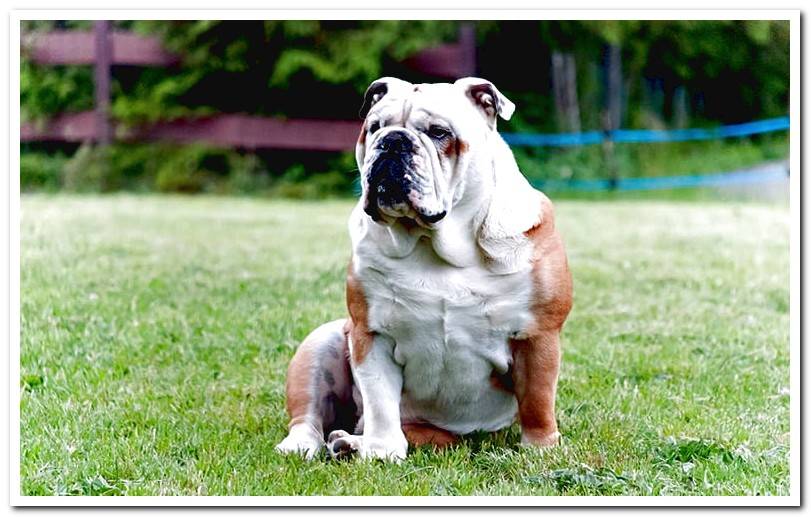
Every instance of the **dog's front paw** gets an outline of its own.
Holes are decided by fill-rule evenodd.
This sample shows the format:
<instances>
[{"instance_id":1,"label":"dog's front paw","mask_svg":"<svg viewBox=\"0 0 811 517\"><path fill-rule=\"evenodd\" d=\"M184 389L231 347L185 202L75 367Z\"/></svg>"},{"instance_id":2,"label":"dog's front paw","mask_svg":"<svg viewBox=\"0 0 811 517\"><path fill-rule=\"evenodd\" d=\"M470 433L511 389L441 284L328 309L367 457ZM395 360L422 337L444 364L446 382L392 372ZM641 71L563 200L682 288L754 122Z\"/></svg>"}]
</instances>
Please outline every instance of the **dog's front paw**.
<instances>
[{"instance_id":1,"label":"dog's front paw","mask_svg":"<svg viewBox=\"0 0 811 517\"><path fill-rule=\"evenodd\" d=\"M400 440L388 440L366 437L359 435L351 435L341 430L330 433L327 442L327 449L331 457L335 459L345 459L357 455L362 459L380 459L388 461L399 462L406 458L407 448L407 443L404 438Z\"/></svg>"},{"instance_id":2,"label":"dog's front paw","mask_svg":"<svg viewBox=\"0 0 811 517\"><path fill-rule=\"evenodd\" d=\"M405 459L407 451L407 443L404 438L401 440L392 439L388 440L366 438L363 443L360 449L360 456L364 459L380 459L388 461L393 461L397 463Z\"/></svg>"},{"instance_id":3,"label":"dog's front paw","mask_svg":"<svg viewBox=\"0 0 811 517\"><path fill-rule=\"evenodd\" d=\"M324 448L324 443L319 434L309 426L293 426L290 431L287 437L275 447L276 451L285 454L297 453L302 455L308 460L312 459Z\"/></svg>"}]
</instances>

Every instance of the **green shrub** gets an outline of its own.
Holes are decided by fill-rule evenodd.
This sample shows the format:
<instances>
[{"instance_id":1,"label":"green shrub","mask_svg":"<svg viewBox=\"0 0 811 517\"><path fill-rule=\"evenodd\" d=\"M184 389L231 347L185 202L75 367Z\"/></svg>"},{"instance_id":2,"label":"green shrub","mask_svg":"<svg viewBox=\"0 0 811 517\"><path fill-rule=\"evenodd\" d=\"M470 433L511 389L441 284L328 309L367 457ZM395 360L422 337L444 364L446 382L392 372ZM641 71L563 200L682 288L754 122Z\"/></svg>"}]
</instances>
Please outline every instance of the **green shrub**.
<instances>
[{"instance_id":1,"label":"green shrub","mask_svg":"<svg viewBox=\"0 0 811 517\"><path fill-rule=\"evenodd\" d=\"M312 175L305 179L294 179L299 173L287 174L273 184L269 192L272 196L296 199L315 199L351 193L352 180L347 181L347 174L336 171L331 171Z\"/></svg>"},{"instance_id":2,"label":"green shrub","mask_svg":"<svg viewBox=\"0 0 811 517\"><path fill-rule=\"evenodd\" d=\"M108 186L112 179L112 171L109 166L109 151L87 144L83 144L64 166L64 188L69 191L80 192L98 192L110 190Z\"/></svg>"},{"instance_id":3,"label":"green shrub","mask_svg":"<svg viewBox=\"0 0 811 517\"><path fill-rule=\"evenodd\" d=\"M259 158L253 154L239 155L235 153L229 155L229 173L226 181L222 187L222 193L239 194L251 194L267 192L271 184L271 177L269 172Z\"/></svg>"},{"instance_id":4,"label":"green shrub","mask_svg":"<svg viewBox=\"0 0 811 517\"><path fill-rule=\"evenodd\" d=\"M650 143L644 144L616 144L614 150L614 159L620 177L647 177L712 173L728 171L755 165L761 162L788 158L788 134L782 133L751 138L689 142ZM576 148L514 148L513 152L523 173L531 180L592 179L607 177L608 171L600 144Z\"/></svg>"},{"instance_id":5,"label":"green shrub","mask_svg":"<svg viewBox=\"0 0 811 517\"><path fill-rule=\"evenodd\" d=\"M62 171L67 159L62 153L52 154L40 152L27 152L20 155L20 187L22 191L28 191L37 190L50 192L59 190L62 185Z\"/></svg>"},{"instance_id":6,"label":"green shrub","mask_svg":"<svg viewBox=\"0 0 811 517\"><path fill-rule=\"evenodd\" d=\"M328 197L352 195L354 183L358 173L353 154L347 152L342 154L326 163L326 171L318 172L309 169L299 163L288 168L280 178L275 181L269 193L274 196L297 199L314 199Z\"/></svg>"},{"instance_id":7,"label":"green shrub","mask_svg":"<svg viewBox=\"0 0 811 517\"><path fill-rule=\"evenodd\" d=\"M206 149L199 145L191 145L181 148L175 153L166 153L166 157L157 168L154 185L157 190L163 192L200 192L204 190L207 183L209 183L215 174L211 171L205 169L203 163L206 157Z\"/></svg>"},{"instance_id":8,"label":"green shrub","mask_svg":"<svg viewBox=\"0 0 811 517\"><path fill-rule=\"evenodd\" d=\"M84 144L69 158L59 154L51 155L40 152L23 152L21 158L21 184L23 189L53 191L61 189L76 192L106 192L122 190L197 193L207 192L221 194L266 194L283 197L311 199L351 194L353 182L357 175L352 153L332 155L308 155L289 166L289 160L274 161L273 154L264 159L253 153L241 153L233 150L214 148L202 144L176 145L161 143L133 144L119 143L105 148Z\"/></svg>"}]
</instances>

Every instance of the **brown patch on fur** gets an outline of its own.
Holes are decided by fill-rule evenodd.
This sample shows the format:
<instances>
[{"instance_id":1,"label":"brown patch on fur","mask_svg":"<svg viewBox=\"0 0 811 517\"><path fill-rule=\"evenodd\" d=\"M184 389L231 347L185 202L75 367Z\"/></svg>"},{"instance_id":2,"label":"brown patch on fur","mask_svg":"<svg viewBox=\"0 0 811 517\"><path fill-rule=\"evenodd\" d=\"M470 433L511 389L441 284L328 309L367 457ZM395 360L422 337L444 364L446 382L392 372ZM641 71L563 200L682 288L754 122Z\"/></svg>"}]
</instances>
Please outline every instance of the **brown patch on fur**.
<instances>
[{"instance_id":1,"label":"brown patch on fur","mask_svg":"<svg viewBox=\"0 0 811 517\"><path fill-rule=\"evenodd\" d=\"M306 421L310 408L313 394L312 389L313 376L312 372L314 355L312 342L305 340L298 348L288 367L286 381L286 408L290 418L289 427Z\"/></svg>"},{"instance_id":2,"label":"brown patch on fur","mask_svg":"<svg viewBox=\"0 0 811 517\"><path fill-rule=\"evenodd\" d=\"M456 139L456 148L457 156L459 156L466 152L469 148L469 145L464 141L460 139Z\"/></svg>"},{"instance_id":3,"label":"brown patch on fur","mask_svg":"<svg viewBox=\"0 0 811 517\"><path fill-rule=\"evenodd\" d=\"M359 145L364 145L367 131L366 124L364 123L361 128L358 139L357 141Z\"/></svg>"},{"instance_id":4,"label":"brown patch on fur","mask_svg":"<svg viewBox=\"0 0 811 517\"><path fill-rule=\"evenodd\" d=\"M358 278L354 274L352 261L350 260L347 277L346 286L346 296L347 306L350 318L348 324L349 327L348 334L351 339L351 360L356 364L362 363L372 346L374 334L369 330L368 323L368 304L361 284Z\"/></svg>"},{"instance_id":5,"label":"brown patch on fur","mask_svg":"<svg viewBox=\"0 0 811 517\"><path fill-rule=\"evenodd\" d=\"M535 314L534 323L527 331L530 336L545 330L561 331L572 306L572 279L562 239L555 229L554 222L554 208L548 199L544 195L538 223L525 232L525 236L529 238L533 246L532 268L533 292L532 312Z\"/></svg>"},{"instance_id":6,"label":"brown patch on fur","mask_svg":"<svg viewBox=\"0 0 811 517\"><path fill-rule=\"evenodd\" d=\"M402 429L409 444L415 447L426 445L432 445L436 448L443 448L454 444L458 442L459 437L453 433L426 423L427 424L403 424Z\"/></svg>"},{"instance_id":7,"label":"brown patch on fur","mask_svg":"<svg viewBox=\"0 0 811 517\"><path fill-rule=\"evenodd\" d=\"M555 418L555 398L560 359L560 344L559 335L572 306L572 281L562 240L554 228L554 211L551 203L544 195L538 223L525 232L525 236L530 239L534 248L532 262L533 297L531 309L534 316L532 324L525 330L526 338L509 340L513 356L513 379L519 407L519 416L524 439L538 445L552 445L557 437L557 424Z\"/></svg>"},{"instance_id":8,"label":"brown patch on fur","mask_svg":"<svg viewBox=\"0 0 811 517\"><path fill-rule=\"evenodd\" d=\"M443 150L443 154L449 158L456 156L460 156L468 150L469 146L467 143L460 139L457 138L450 142L446 145Z\"/></svg>"}]
</instances>

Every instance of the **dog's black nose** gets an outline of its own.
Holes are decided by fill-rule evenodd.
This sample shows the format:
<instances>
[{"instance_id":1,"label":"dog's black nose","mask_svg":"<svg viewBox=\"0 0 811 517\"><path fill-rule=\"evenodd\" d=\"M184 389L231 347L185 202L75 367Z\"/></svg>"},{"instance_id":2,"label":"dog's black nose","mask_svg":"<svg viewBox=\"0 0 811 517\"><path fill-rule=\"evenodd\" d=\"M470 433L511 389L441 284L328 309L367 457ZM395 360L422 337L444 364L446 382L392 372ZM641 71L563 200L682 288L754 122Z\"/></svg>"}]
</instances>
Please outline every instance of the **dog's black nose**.
<instances>
[{"instance_id":1,"label":"dog's black nose","mask_svg":"<svg viewBox=\"0 0 811 517\"><path fill-rule=\"evenodd\" d=\"M394 154L409 152L413 151L413 145L407 134L401 131L392 131L383 137L379 143L378 146L381 151Z\"/></svg>"},{"instance_id":2,"label":"dog's black nose","mask_svg":"<svg viewBox=\"0 0 811 517\"><path fill-rule=\"evenodd\" d=\"M447 215L447 211L443 210L443 211L433 214L425 214L421 213L420 216L426 223L433 224L443 219Z\"/></svg>"}]
</instances>

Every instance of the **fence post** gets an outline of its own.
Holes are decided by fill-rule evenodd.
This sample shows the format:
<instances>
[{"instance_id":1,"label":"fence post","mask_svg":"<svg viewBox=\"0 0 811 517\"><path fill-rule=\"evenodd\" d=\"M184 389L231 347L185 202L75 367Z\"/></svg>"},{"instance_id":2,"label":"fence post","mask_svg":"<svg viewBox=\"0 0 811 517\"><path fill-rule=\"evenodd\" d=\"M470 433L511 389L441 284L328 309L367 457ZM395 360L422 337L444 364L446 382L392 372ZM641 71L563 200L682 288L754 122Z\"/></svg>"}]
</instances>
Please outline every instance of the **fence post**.
<instances>
[{"instance_id":1,"label":"fence post","mask_svg":"<svg viewBox=\"0 0 811 517\"><path fill-rule=\"evenodd\" d=\"M551 57L552 65L552 80L556 111L557 123L559 131L564 132L578 133L581 131L579 105L577 91L576 61L573 53L554 50Z\"/></svg>"},{"instance_id":2,"label":"fence post","mask_svg":"<svg viewBox=\"0 0 811 517\"><path fill-rule=\"evenodd\" d=\"M460 24L459 29L459 36L458 43L461 48L462 63L460 66L462 72L461 77L468 76L475 76L477 73L476 40L475 26L470 22Z\"/></svg>"},{"instance_id":3,"label":"fence post","mask_svg":"<svg viewBox=\"0 0 811 517\"><path fill-rule=\"evenodd\" d=\"M110 93L112 50L110 28L110 21L104 20L94 22L94 85L95 107L95 134L98 145L104 147L110 144L112 140L112 124L110 118Z\"/></svg>"},{"instance_id":4,"label":"fence post","mask_svg":"<svg viewBox=\"0 0 811 517\"><path fill-rule=\"evenodd\" d=\"M608 173L611 190L616 190L619 183L619 173L614 150L613 131L619 128L622 104L622 86L621 47L616 44L609 44L604 49L604 108L602 113L603 141L602 149L604 162Z\"/></svg>"},{"instance_id":5,"label":"fence post","mask_svg":"<svg viewBox=\"0 0 811 517\"><path fill-rule=\"evenodd\" d=\"M687 90L684 85L679 85L674 89L673 96L673 124L676 128L681 129L688 127L689 112L688 109L688 99Z\"/></svg>"}]
</instances>

